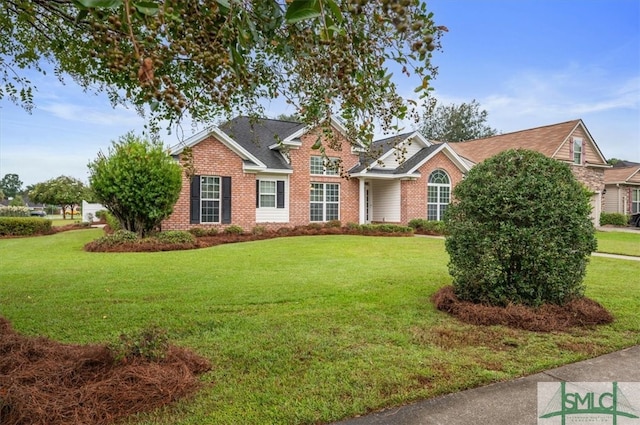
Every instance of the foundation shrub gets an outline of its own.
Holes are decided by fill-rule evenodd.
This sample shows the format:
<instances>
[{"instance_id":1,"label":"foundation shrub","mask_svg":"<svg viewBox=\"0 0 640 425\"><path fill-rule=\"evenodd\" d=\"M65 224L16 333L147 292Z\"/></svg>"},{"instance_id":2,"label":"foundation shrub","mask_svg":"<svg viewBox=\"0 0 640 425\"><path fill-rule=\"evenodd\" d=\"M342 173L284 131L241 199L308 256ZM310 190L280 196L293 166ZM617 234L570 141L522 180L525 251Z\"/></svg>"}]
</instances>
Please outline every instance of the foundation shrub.
<instances>
[{"instance_id":1,"label":"foundation shrub","mask_svg":"<svg viewBox=\"0 0 640 425\"><path fill-rule=\"evenodd\" d=\"M157 233L155 236L158 241L162 243L171 243L176 244L187 243L191 243L195 242L195 236L191 233L187 231L170 230Z\"/></svg>"},{"instance_id":2,"label":"foundation shrub","mask_svg":"<svg viewBox=\"0 0 640 425\"><path fill-rule=\"evenodd\" d=\"M267 228L264 226L254 226L251 232L254 235L262 235L266 233L267 232Z\"/></svg>"},{"instance_id":3,"label":"foundation shrub","mask_svg":"<svg viewBox=\"0 0 640 425\"><path fill-rule=\"evenodd\" d=\"M328 228L338 228L342 227L341 222L340 220L330 220L325 223L325 227Z\"/></svg>"},{"instance_id":4,"label":"foundation shrub","mask_svg":"<svg viewBox=\"0 0 640 425\"><path fill-rule=\"evenodd\" d=\"M408 226L414 229L416 233L423 234L444 235L445 229L445 225L443 221L439 221L429 220L421 218L417 218L409 221Z\"/></svg>"},{"instance_id":5,"label":"foundation shrub","mask_svg":"<svg viewBox=\"0 0 640 425\"><path fill-rule=\"evenodd\" d=\"M95 241L95 245L100 246L112 246L120 244L135 242L139 240L138 235L134 232L120 229L115 231L100 238Z\"/></svg>"},{"instance_id":6,"label":"foundation shrub","mask_svg":"<svg viewBox=\"0 0 640 425\"><path fill-rule=\"evenodd\" d=\"M242 235L244 232L243 228L241 226L235 225L229 225L224 231L224 233L229 234Z\"/></svg>"},{"instance_id":7,"label":"foundation shrub","mask_svg":"<svg viewBox=\"0 0 640 425\"><path fill-rule=\"evenodd\" d=\"M625 226L629 223L629 216L619 213L610 213L602 212L600 216L600 225L602 226L606 225Z\"/></svg>"}]
</instances>

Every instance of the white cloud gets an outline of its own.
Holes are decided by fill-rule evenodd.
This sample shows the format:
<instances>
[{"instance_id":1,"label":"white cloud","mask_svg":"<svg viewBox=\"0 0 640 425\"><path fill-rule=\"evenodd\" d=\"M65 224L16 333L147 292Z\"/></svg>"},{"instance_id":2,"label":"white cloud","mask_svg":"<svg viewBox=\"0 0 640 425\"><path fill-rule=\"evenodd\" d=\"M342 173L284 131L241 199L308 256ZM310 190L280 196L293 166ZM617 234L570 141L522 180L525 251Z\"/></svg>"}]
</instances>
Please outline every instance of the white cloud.
<instances>
[{"instance_id":1,"label":"white cloud","mask_svg":"<svg viewBox=\"0 0 640 425\"><path fill-rule=\"evenodd\" d=\"M84 124L90 124L108 126L116 125L123 128L140 127L144 124L144 119L138 115L135 111L127 109L121 106L110 109L106 107L100 108L83 106L76 104L60 102L56 103L52 102L38 107L42 110L48 112L57 118L68 121L81 122Z\"/></svg>"}]
</instances>

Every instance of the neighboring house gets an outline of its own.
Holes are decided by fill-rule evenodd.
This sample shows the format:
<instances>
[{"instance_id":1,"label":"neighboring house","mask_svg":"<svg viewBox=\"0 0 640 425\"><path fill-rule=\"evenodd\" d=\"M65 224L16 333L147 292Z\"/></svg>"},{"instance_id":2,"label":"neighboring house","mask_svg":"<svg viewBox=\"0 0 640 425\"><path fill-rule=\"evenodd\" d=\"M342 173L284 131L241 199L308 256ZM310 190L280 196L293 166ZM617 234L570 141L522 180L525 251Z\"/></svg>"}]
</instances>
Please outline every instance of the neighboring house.
<instances>
[{"instance_id":1,"label":"neighboring house","mask_svg":"<svg viewBox=\"0 0 640 425\"><path fill-rule=\"evenodd\" d=\"M525 148L539 152L549 157L568 164L576 178L586 186L593 194L591 199L592 209L592 218L595 224L599 225L600 214L603 208L604 176L605 171L611 167L607 162L599 148L582 121L580 119L566 122L470 141L450 144L461 157L470 161L470 165L474 165L502 151L513 148Z\"/></svg>"},{"instance_id":2,"label":"neighboring house","mask_svg":"<svg viewBox=\"0 0 640 425\"><path fill-rule=\"evenodd\" d=\"M616 164L613 168L605 170L604 177L605 181L604 204L604 212L613 213L631 214L640 213L640 164L628 162L625 162L621 167Z\"/></svg>"},{"instance_id":3,"label":"neighboring house","mask_svg":"<svg viewBox=\"0 0 640 425\"><path fill-rule=\"evenodd\" d=\"M418 132L407 133L374 142L368 152L352 147L345 138L346 130L336 119L329 123L334 140L327 140L322 131L295 122L238 117L218 127L199 133L171 150L171 154L180 159L186 148L191 149L193 178L184 177L181 194L172 214L162 225L163 229L187 229L195 227L238 225L247 230L257 226L276 228L339 220L345 223L408 223L414 217L440 221L451 200L452 189L475 164L506 149L521 148L536 150L548 156L570 164L575 176L594 192L594 219L599 220L604 182L604 169L609 166L581 120L577 120L473 141L454 143L435 143L427 140ZM313 148L318 138L322 138L327 157L340 163L349 178L343 178L338 171L325 165L319 150Z\"/></svg>"}]
</instances>

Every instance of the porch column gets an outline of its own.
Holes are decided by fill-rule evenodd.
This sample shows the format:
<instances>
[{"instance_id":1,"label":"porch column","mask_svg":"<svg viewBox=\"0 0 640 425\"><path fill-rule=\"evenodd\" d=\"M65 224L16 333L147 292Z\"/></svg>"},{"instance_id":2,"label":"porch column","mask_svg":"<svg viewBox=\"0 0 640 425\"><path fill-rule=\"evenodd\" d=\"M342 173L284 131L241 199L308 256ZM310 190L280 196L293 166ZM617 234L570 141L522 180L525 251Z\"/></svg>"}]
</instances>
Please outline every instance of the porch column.
<instances>
[{"instance_id":1,"label":"porch column","mask_svg":"<svg viewBox=\"0 0 640 425\"><path fill-rule=\"evenodd\" d=\"M359 181L359 224L365 224L366 220L366 210L367 206L366 201L365 184L364 179L360 178Z\"/></svg>"}]
</instances>

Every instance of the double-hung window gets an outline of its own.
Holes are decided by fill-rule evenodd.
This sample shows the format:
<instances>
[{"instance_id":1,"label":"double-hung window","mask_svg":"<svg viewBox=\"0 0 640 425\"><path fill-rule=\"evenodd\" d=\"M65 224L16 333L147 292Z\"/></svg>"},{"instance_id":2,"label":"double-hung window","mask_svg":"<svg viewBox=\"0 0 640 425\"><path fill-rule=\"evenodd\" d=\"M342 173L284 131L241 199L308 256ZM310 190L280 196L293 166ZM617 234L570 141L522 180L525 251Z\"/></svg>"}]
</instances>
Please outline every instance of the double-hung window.
<instances>
[{"instance_id":1,"label":"double-hung window","mask_svg":"<svg viewBox=\"0 0 640 425\"><path fill-rule=\"evenodd\" d=\"M335 183L311 183L310 202L310 222L321 222L333 220L339 220L339 199L340 185Z\"/></svg>"},{"instance_id":2,"label":"double-hung window","mask_svg":"<svg viewBox=\"0 0 640 425\"><path fill-rule=\"evenodd\" d=\"M631 212L633 214L640 213L640 189L632 189L632 193Z\"/></svg>"},{"instance_id":3,"label":"double-hung window","mask_svg":"<svg viewBox=\"0 0 640 425\"><path fill-rule=\"evenodd\" d=\"M256 208L263 209L277 208L281 209L285 208L285 180L259 179L256 182Z\"/></svg>"},{"instance_id":4,"label":"double-hung window","mask_svg":"<svg viewBox=\"0 0 640 425\"><path fill-rule=\"evenodd\" d=\"M220 202L221 194L220 177L210 176L201 176L200 189L200 200L201 210L200 221L203 223L220 223Z\"/></svg>"},{"instance_id":5,"label":"double-hung window","mask_svg":"<svg viewBox=\"0 0 640 425\"><path fill-rule=\"evenodd\" d=\"M310 175L339 175L339 158L327 158L331 163L329 167L325 166L325 159L321 156L311 156L310 161Z\"/></svg>"},{"instance_id":6,"label":"double-hung window","mask_svg":"<svg viewBox=\"0 0 640 425\"><path fill-rule=\"evenodd\" d=\"M259 180L259 208L276 208L276 181L268 180Z\"/></svg>"},{"instance_id":7,"label":"double-hung window","mask_svg":"<svg viewBox=\"0 0 640 425\"><path fill-rule=\"evenodd\" d=\"M573 138L573 163L576 164L582 164L583 162L583 138L579 138L575 137L577 138Z\"/></svg>"}]
</instances>

